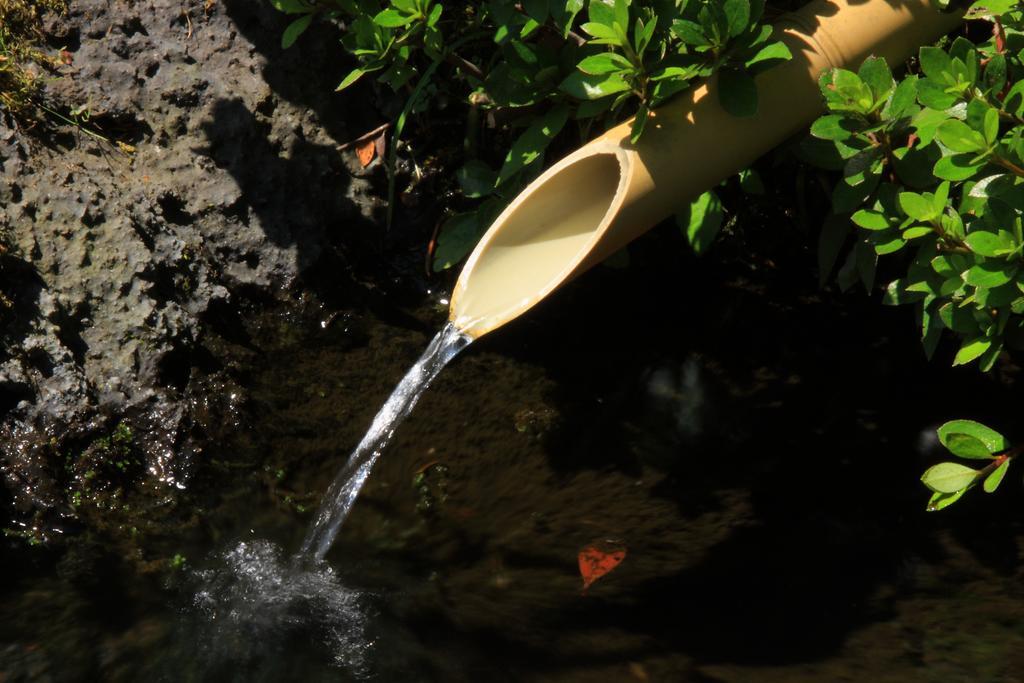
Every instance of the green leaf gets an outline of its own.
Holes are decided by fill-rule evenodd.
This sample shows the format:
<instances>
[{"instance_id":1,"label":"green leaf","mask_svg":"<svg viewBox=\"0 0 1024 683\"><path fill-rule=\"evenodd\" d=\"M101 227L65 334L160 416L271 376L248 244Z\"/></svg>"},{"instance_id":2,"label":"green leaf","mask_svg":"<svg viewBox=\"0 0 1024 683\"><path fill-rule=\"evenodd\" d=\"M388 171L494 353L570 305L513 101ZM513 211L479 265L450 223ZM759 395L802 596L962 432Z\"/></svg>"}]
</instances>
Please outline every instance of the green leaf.
<instances>
[{"instance_id":1,"label":"green leaf","mask_svg":"<svg viewBox=\"0 0 1024 683\"><path fill-rule=\"evenodd\" d=\"M344 90L353 84L367 72L362 69L356 68L349 73L336 88L336 92Z\"/></svg>"},{"instance_id":2,"label":"green leaf","mask_svg":"<svg viewBox=\"0 0 1024 683\"><path fill-rule=\"evenodd\" d=\"M747 117L755 115L758 109L758 101L757 88L754 78L745 71L729 68L723 68L718 75L719 101L722 106L729 114L739 117Z\"/></svg>"},{"instance_id":3,"label":"green leaf","mask_svg":"<svg viewBox=\"0 0 1024 683\"><path fill-rule=\"evenodd\" d=\"M600 75L588 75L577 70L563 80L559 87L564 92L577 99L584 100L596 100L611 94L628 91L630 90L629 84L616 73Z\"/></svg>"},{"instance_id":4,"label":"green leaf","mask_svg":"<svg viewBox=\"0 0 1024 683\"><path fill-rule=\"evenodd\" d=\"M605 52L584 58L576 67L585 74L594 75L601 75L628 70L633 67L630 63L624 56L611 52Z\"/></svg>"},{"instance_id":5,"label":"green leaf","mask_svg":"<svg viewBox=\"0 0 1024 683\"><path fill-rule=\"evenodd\" d=\"M476 212L471 212L456 215L448 219L439 231L436 248L434 252L432 266L433 270L437 272L450 268L460 262L472 249L480 238L482 232Z\"/></svg>"},{"instance_id":6,"label":"green leaf","mask_svg":"<svg viewBox=\"0 0 1024 683\"><path fill-rule=\"evenodd\" d=\"M976 459L990 459L993 457L986 445L979 439L968 434L958 433L948 434L944 444L953 454L963 458Z\"/></svg>"},{"instance_id":7,"label":"green leaf","mask_svg":"<svg viewBox=\"0 0 1024 683\"><path fill-rule=\"evenodd\" d=\"M930 108L925 108L913 116L912 121L912 125L920 140L922 146L927 146L934 138L938 127L950 117L943 111Z\"/></svg>"},{"instance_id":8,"label":"green leaf","mask_svg":"<svg viewBox=\"0 0 1024 683\"><path fill-rule=\"evenodd\" d=\"M937 135L942 144L951 150L959 153L980 152L988 147L984 135L974 130L965 123L956 119L949 119L938 127Z\"/></svg>"},{"instance_id":9,"label":"green leaf","mask_svg":"<svg viewBox=\"0 0 1024 683\"><path fill-rule=\"evenodd\" d=\"M588 4L588 19L593 22L601 23L609 27L611 27L615 20L614 0L591 0Z\"/></svg>"},{"instance_id":10,"label":"green leaf","mask_svg":"<svg viewBox=\"0 0 1024 683\"><path fill-rule=\"evenodd\" d=\"M935 232L932 227L925 226L914 226L903 231L902 236L904 240L911 240L926 236Z\"/></svg>"},{"instance_id":11,"label":"green leaf","mask_svg":"<svg viewBox=\"0 0 1024 683\"><path fill-rule=\"evenodd\" d=\"M677 222L684 231L691 246L698 255L703 254L713 241L721 227L724 215L720 201L714 191L708 191L701 195L677 215Z\"/></svg>"},{"instance_id":12,"label":"green leaf","mask_svg":"<svg viewBox=\"0 0 1024 683\"><path fill-rule=\"evenodd\" d=\"M994 288L1007 283L1012 280L1017 271L1017 266L997 261L987 261L973 266L964 274L964 279L967 284L977 287Z\"/></svg>"},{"instance_id":13,"label":"green leaf","mask_svg":"<svg viewBox=\"0 0 1024 683\"><path fill-rule=\"evenodd\" d=\"M563 38L567 37L571 31L577 14L583 9L584 4L584 0L567 0L564 2L556 2L551 10L558 26L562 28Z\"/></svg>"},{"instance_id":14,"label":"green leaf","mask_svg":"<svg viewBox=\"0 0 1024 683\"><path fill-rule=\"evenodd\" d=\"M978 0L972 4L968 12L967 16L972 19L997 17L1019 8L1019 0Z\"/></svg>"},{"instance_id":15,"label":"green leaf","mask_svg":"<svg viewBox=\"0 0 1024 683\"><path fill-rule=\"evenodd\" d=\"M933 169L934 175L941 179L953 181L962 181L970 179L984 167L985 163L974 163L975 155L969 153L965 154L956 154L944 157L937 162Z\"/></svg>"},{"instance_id":16,"label":"green leaf","mask_svg":"<svg viewBox=\"0 0 1024 683\"><path fill-rule=\"evenodd\" d=\"M1012 186L1012 177L1008 174L1003 173L986 177L973 184L968 194L971 197L985 199L990 196L990 186L994 192L992 193L998 196L998 191L1007 179Z\"/></svg>"},{"instance_id":17,"label":"green leaf","mask_svg":"<svg viewBox=\"0 0 1024 683\"><path fill-rule=\"evenodd\" d=\"M419 18L416 14L406 15L394 9L385 9L374 16L373 22L378 25L387 28L399 28L407 25Z\"/></svg>"},{"instance_id":18,"label":"green leaf","mask_svg":"<svg viewBox=\"0 0 1024 683\"><path fill-rule=\"evenodd\" d=\"M602 43L616 45L621 45L621 40L619 36L611 26L596 22L588 22L581 25L581 29L595 39L591 42L602 44Z\"/></svg>"},{"instance_id":19,"label":"green leaf","mask_svg":"<svg viewBox=\"0 0 1024 683\"><path fill-rule=\"evenodd\" d=\"M281 45L283 49L287 49L293 45L297 39L310 25L313 18L313 14L308 14L293 21L284 31L282 37Z\"/></svg>"},{"instance_id":20,"label":"green leaf","mask_svg":"<svg viewBox=\"0 0 1024 683\"><path fill-rule=\"evenodd\" d=\"M954 366L966 364L976 359L986 352L991 347L991 340L985 337L977 337L963 343L956 355L953 364Z\"/></svg>"},{"instance_id":21,"label":"green leaf","mask_svg":"<svg viewBox=\"0 0 1024 683\"><path fill-rule=\"evenodd\" d=\"M837 212L853 211L871 196L879 184L881 176L876 173L868 173L863 181L856 185L850 184L849 179L845 178L836 184L832 196L833 210Z\"/></svg>"},{"instance_id":22,"label":"green leaf","mask_svg":"<svg viewBox=\"0 0 1024 683\"><path fill-rule=\"evenodd\" d=\"M1009 467L1010 461L1008 458L1002 462L992 473L988 475L984 481L983 486L984 491L988 493L993 493L1000 485Z\"/></svg>"},{"instance_id":23,"label":"green leaf","mask_svg":"<svg viewBox=\"0 0 1024 683\"><path fill-rule=\"evenodd\" d=\"M786 61L792 58L792 53L786 44L780 41L776 41L766 45L745 62L745 67L753 73L758 73L771 67Z\"/></svg>"},{"instance_id":24,"label":"green leaf","mask_svg":"<svg viewBox=\"0 0 1024 683\"><path fill-rule=\"evenodd\" d=\"M957 94L949 93L941 82L936 79L930 78L919 79L917 91L918 100L924 105L930 109L942 112L950 108L958 101L959 97Z\"/></svg>"},{"instance_id":25,"label":"green leaf","mask_svg":"<svg viewBox=\"0 0 1024 683\"><path fill-rule=\"evenodd\" d=\"M1015 250L1015 246L1008 233L1004 231L999 234L983 230L972 232L966 236L965 241L968 247L976 254L987 257L997 257L1009 254Z\"/></svg>"},{"instance_id":26,"label":"green leaf","mask_svg":"<svg viewBox=\"0 0 1024 683\"><path fill-rule=\"evenodd\" d=\"M629 6L632 0L613 0L614 19L614 23L618 25L623 31L629 27Z\"/></svg>"},{"instance_id":27,"label":"green leaf","mask_svg":"<svg viewBox=\"0 0 1024 683\"><path fill-rule=\"evenodd\" d=\"M999 112L995 109L990 107L986 110L983 123L983 137L988 146L994 145L998 139L999 131Z\"/></svg>"},{"instance_id":28,"label":"green leaf","mask_svg":"<svg viewBox=\"0 0 1024 683\"><path fill-rule=\"evenodd\" d=\"M682 42L687 45L698 47L710 46L710 42L705 35L702 27L698 24L692 21L677 19L671 24L671 32Z\"/></svg>"},{"instance_id":29,"label":"green leaf","mask_svg":"<svg viewBox=\"0 0 1024 683\"><path fill-rule=\"evenodd\" d=\"M958 501L963 496L967 489L963 489L953 493L945 493L935 492L931 497L927 506L926 510L930 512L940 510Z\"/></svg>"},{"instance_id":30,"label":"green leaf","mask_svg":"<svg viewBox=\"0 0 1024 683\"><path fill-rule=\"evenodd\" d=\"M861 79L870 89L876 102L886 99L895 85L892 74L885 60L878 57L868 57L858 70L858 75Z\"/></svg>"},{"instance_id":31,"label":"green leaf","mask_svg":"<svg viewBox=\"0 0 1024 683\"><path fill-rule=\"evenodd\" d=\"M536 120L516 139L506 157L498 176L497 184L502 184L525 167L534 162L543 152L551 141L561 130L568 119L569 109L567 105L562 104L555 107L543 116Z\"/></svg>"},{"instance_id":32,"label":"green leaf","mask_svg":"<svg viewBox=\"0 0 1024 683\"><path fill-rule=\"evenodd\" d=\"M863 128L863 123L852 117L836 114L830 114L817 119L810 128L811 135L823 140L847 140L857 131Z\"/></svg>"},{"instance_id":33,"label":"green leaf","mask_svg":"<svg viewBox=\"0 0 1024 683\"><path fill-rule=\"evenodd\" d=\"M877 255L885 255L897 252L907 244L902 238L894 236L887 236L880 239L871 238L871 242Z\"/></svg>"},{"instance_id":34,"label":"green leaf","mask_svg":"<svg viewBox=\"0 0 1024 683\"><path fill-rule=\"evenodd\" d=\"M443 12L443 6L439 3L434 5L427 18L427 26L431 28L436 26Z\"/></svg>"},{"instance_id":35,"label":"green leaf","mask_svg":"<svg viewBox=\"0 0 1024 683\"><path fill-rule=\"evenodd\" d=\"M638 109L633 121L631 128L630 142L633 144L637 143L642 135L650 114L649 109L642 104Z\"/></svg>"},{"instance_id":36,"label":"green leaf","mask_svg":"<svg viewBox=\"0 0 1024 683\"><path fill-rule=\"evenodd\" d=\"M950 56L943 49L930 46L920 47L919 56L919 60L922 70L928 78L933 78L943 82L947 74L951 75L952 71L952 62Z\"/></svg>"},{"instance_id":37,"label":"green leaf","mask_svg":"<svg viewBox=\"0 0 1024 683\"><path fill-rule=\"evenodd\" d=\"M898 196L898 202L901 209L907 216L916 220L924 222L929 222L938 218L939 214L925 197L919 194L911 192L901 192Z\"/></svg>"},{"instance_id":38,"label":"green leaf","mask_svg":"<svg viewBox=\"0 0 1024 683\"><path fill-rule=\"evenodd\" d=\"M724 0L723 9L727 19L728 31L728 36L733 37L738 36L746 30L750 20L750 13L751 9L749 0Z\"/></svg>"},{"instance_id":39,"label":"green leaf","mask_svg":"<svg viewBox=\"0 0 1024 683\"><path fill-rule=\"evenodd\" d=\"M959 434L972 436L982 442L990 453L999 453L1009 448L1009 442L1002 434L974 420L956 419L945 423L938 428L937 433L940 442L948 448L947 443L950 436Z\"/></svg>"},{"instance_id":40,"label":"green leaf","mask_svg":"<svg viewBox=\"0 0 1024 683\"><path fill-rule=\"evenodd\" d=\"M926 298L924 294L907 289L907 279L898 279L889 283L883 296L883 305L895 306L896 305L903 305L916 302Z\"/></svg>"},{"instance_id":41,"label":"green leaf","mask_svg":"<svg viewBox=\"0 0 1024 683\"><path fill-rule=\"evenodd\" d=\"M469 198L478 198L490 195L496 183L497 173L481 160L471 160L457 171L456 176L462 190L463 195Z\"/></svg>"},{"instance_id":42,"label":"green leaf","mask_svg":"<svg viewBox=\"0 0 1024 683\"><path fill-rule=\"evenodd\" d=\"M946 462L937 464L929 468L921 477L922 482L932 491L940 493L954 493L969 487L977 475L978 471L969 467L956 463Z\"/></svg>"},{"instance_id":43,"label":"green leaf","mask_svg":"<svg viewBox=\"0 0 1024 683\"><path fill-rule=\"evenodd\" d=\"M872 210L861 209L857 211L852 215L851 220L859 226L865 229L875 231L886 230L892 227L888 218L882 213Z\"/></svg>"},{"instance_id":44,"label":"green leaf","mask_svg":"<svg viewBox=\"0 0 1024 683\"><path fill-rule=\"evenodd\" d=\"M745 169L738 174L741 189L748 194L757 195L765 195L765 188L759 173L753 169Z\"/></svg>"},{"instance_id":45,"label":"green leaf","mask_svg":"<svg viewBox=\"0 0 1024 683\"><path fill-rule=\"evenodd\" d=\"M882 111L883 119L894 120L913 114L917 91L917 76L911 75L903 78L891 95Z\"/></svg>"}]
</instances>

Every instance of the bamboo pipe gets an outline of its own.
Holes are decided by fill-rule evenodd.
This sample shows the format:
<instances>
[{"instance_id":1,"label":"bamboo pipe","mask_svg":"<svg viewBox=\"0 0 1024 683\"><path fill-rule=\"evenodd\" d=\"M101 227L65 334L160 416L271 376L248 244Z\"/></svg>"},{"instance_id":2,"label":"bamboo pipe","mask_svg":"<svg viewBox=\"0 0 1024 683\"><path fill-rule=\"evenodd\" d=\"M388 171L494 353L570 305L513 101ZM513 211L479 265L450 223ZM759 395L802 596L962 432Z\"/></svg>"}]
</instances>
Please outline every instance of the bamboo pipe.
<instances>
[{"instance_id":1,"label":"bamboo pipe","mask_svg":"<svg viewBox=\"0 0 1024 683\"><path fill-rule=\"evenodd\" d=\"M776 36L789 46L793 59L757 77L759 100L758 114L748 118L733 117L719 106L715 79L674 99L653 114L640 141L635 146L629 142L631 121L622 124L559 161L534 181L499 215L465 263L451 298L450 320L469 337L480 337L523 313L564 283L599 262L707 190L743 168L811 122L823 108L817 77L830 67L856 68L869 55L884 57L891 65L900 64L922 45L931 43L958 26L963 15L939 13L925 0L817 0L784 18L775 25Z\"/></svg>"}]
</instances>

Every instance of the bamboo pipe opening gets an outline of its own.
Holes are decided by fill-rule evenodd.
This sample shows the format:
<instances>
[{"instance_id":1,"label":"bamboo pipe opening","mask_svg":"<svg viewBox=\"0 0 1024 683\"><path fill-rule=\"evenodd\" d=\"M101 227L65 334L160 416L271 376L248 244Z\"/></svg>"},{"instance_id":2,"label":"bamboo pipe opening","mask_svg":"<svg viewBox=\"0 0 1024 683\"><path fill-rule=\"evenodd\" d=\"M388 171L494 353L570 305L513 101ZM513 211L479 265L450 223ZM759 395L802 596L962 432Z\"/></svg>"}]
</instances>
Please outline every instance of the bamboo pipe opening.
<instances>
[{"instance_id":1,"label":"bamboo pipe opening","mask_svg":"<svg viewBox=\"0 0 1024 683\"><path fill-rule=\"evenodd\" d=\"M620 146L609 144L578 151L564 159L539 177L500 215L485 235L464 268L453 293L451 304L451 321L465 333L478 337L518 316L564 282L594 247L622 204L627 184L630 157Z\"/></svg>"}]
</instances>

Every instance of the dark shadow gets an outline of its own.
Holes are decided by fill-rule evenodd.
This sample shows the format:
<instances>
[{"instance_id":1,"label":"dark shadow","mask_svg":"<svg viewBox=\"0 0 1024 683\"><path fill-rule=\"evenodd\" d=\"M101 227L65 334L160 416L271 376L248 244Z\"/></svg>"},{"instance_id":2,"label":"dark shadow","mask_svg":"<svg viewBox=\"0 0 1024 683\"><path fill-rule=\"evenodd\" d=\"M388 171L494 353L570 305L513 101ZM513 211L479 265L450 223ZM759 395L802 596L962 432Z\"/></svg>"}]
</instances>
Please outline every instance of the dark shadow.
<instances>
[{"instance_id":1,"label":"dark shadow","mask_svg":"<svg viewBox=\"0 0 1024 683\"><path fill-rule=\"evenodd\" d=\"M659 478L652 492L675 503L696 524L709 511L732 515L717 492L730 489L749 491L752 515L692 566L650 581L629 598L629 605L605 612L588 607L558 615L555 629L583 623L625 628L674 645L699 662L765 665L817 661L835 654L850 634L865 625L892 618L885 604L872 599L881 586L901 585L909 564L943 561L939 533L951 533L984 568L1009 576L1017 570L1021 517L1013 490L989 498L979 491L957 509L934 516L923 511L928 494L918 480L925 468L949 454L921 449L920 439L948 418L971 417L1013 429L1018 397L1013 385L970 369L948 367L954 349L942 346L932 363L924 359L910 307L885 308L874 297L817 290L813 255L806 253L806 237L787 225L787 206L776 206L774 214L741 216L741 227L703 259L693 258L675 225L666 225L634 244L629 270L596 269L480 345L544 367L559 387L551 398L563 420L547 443L551 467L567 476L582 470L618 470L646 481ZM657 372L666 377L672 392L652 386Z\"/></svg>"}]
</instances>

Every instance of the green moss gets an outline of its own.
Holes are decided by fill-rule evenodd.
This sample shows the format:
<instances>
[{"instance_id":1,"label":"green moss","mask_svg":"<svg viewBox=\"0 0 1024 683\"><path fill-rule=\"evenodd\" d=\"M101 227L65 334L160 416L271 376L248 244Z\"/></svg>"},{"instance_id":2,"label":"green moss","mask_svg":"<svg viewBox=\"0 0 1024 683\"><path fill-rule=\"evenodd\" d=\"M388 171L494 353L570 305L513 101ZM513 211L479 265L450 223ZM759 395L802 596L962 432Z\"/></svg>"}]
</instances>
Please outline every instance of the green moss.
<instances>
[{"instance_id":1,"label":"green moss","mask_svg":"<svg viewBox=\"0 0 1024 683\"><path fill-rule=\"evenodd\" d=\"M48 12L62 13L66 9L65 0L0 0L0 107L23 119L32 119L34 114L33 98L41 87L41 79L30 65L34 63L46 68L56 67L57 61L43 52L38 47L43 38L41 24L43 15Z\"/></svg>"}]
</instances>

